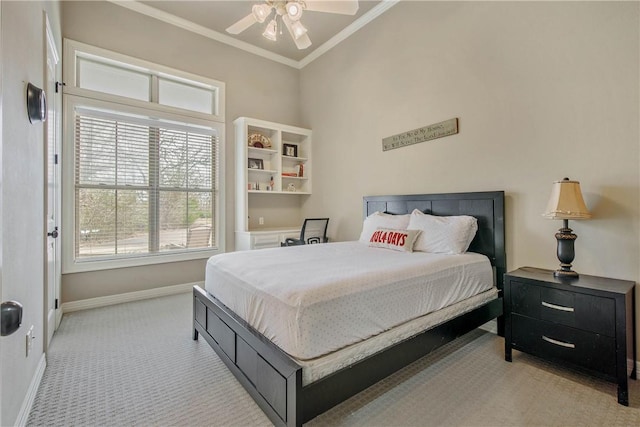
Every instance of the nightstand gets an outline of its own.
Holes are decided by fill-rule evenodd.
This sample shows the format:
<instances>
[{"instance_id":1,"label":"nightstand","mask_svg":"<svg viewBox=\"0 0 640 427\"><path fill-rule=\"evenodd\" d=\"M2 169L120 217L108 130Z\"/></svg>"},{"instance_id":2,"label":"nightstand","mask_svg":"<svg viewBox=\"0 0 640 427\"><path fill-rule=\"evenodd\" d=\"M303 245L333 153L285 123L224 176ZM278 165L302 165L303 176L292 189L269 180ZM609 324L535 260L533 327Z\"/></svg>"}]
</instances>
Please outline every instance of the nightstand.
<instances>
[{"instance_id":1,"label":"nightstand","mask_svg":"<svg viewBox=\"0 0 640 427\"><path fill-rule=\"evenodd\" d=\"M636 349L634 325L635 317L635 282L585 275L568 280L554 277L553 271L526 267L505 274L504 292L505 330L505 360L511 362L514 349L585 371L618 384L618 403L628 406L628 377L636 379Z\"/></svg>"}]
</instances>

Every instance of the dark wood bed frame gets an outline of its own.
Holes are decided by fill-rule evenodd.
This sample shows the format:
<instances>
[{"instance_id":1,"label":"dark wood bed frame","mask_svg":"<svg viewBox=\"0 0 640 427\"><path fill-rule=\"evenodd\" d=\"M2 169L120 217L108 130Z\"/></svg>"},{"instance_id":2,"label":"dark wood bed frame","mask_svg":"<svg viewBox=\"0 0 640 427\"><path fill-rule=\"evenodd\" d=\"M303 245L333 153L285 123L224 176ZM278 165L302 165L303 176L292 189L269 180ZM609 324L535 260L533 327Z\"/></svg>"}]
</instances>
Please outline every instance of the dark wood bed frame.
<instances>
[{"instance_id":1,"label":"dark wood bed frame","mask_svg":"<svg viewBox=\"0 0 640 427\"><path fill-rule=\"evenodd\" d=\"M193 292L193 339L197 340L200 333L265 413L275 425L299 426L441 346L497 317L499 334L503 336L502 301L503 276L506 271L504 227L504 192L453 193L445 194L377 196L364 197L363 216L367 216L376 211L398 214L409 213L416 209L435 215L471 215L478 218L478 231L468 250L488 255L495 270L496 283L500 291L499 297L473 310L372 355L363 360L307 385L302 385L302 368L284 352L206 291L195 285Z\"/></svg>"}]
</instances>

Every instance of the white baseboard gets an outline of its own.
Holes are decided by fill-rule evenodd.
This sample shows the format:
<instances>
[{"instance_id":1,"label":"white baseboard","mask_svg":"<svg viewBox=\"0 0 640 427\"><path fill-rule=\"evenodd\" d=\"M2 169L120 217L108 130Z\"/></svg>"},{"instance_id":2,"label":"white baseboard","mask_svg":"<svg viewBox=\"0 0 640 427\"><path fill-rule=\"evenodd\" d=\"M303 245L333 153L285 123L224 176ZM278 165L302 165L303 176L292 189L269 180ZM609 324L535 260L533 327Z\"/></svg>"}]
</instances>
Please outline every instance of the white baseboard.
<instances>
[{"instance_id":1,"label":"white baseboard","mask_svg":"<svg viewBox=\"0 0 640 427\"><path fill-rule=\"evenodd\" d=\"M42 354L35 373L30 384L22 404L20 411L16 420L15 425L21 427L26 426L28 419L31 410L40 384L46 368L46 357L44 353Z\"/></svg>"},{"instance_id":2,"label":"white baseboard","mask_svg":"<svg viewBox=\"0 0 640 427\"><path fill-rule=\"evenodd\" d=\"M141 300L164 296L172 295L191 291L194 285L202 285L203 281L169 286L127 293L87 299L63 303L61 307L63 313L67 313L82 310L95 308L118 304L128 302Z\"/></svg>"}]
</instances>

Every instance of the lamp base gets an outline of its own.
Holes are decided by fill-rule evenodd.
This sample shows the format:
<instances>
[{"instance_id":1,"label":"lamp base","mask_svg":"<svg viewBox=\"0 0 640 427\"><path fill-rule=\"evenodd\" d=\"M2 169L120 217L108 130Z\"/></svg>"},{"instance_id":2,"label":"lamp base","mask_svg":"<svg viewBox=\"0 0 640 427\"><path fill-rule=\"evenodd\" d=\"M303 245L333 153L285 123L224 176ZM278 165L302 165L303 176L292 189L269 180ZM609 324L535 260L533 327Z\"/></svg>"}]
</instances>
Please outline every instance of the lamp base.
<instances>
[{"instance_id":1,"label":"lamp base","mask_svg":"<svg viewBox=\"0 0 640 427\"><path fill-rule=\"evenodd\" d=\"M570 265L567 269L558 269L554 271L553 275L557 278L578 278L579 274L576 272L570 269Z\"/></svg>"},{"instance_id":2,"label":"lamp base","mask_svg":"<svg viewBox=\"0 0 640 427\"><path fill-rule=\"evenodd\" d=\"M557 255L560 262L560 268L554 272L554 277L561 278L576 278L580 275L571 269L575 254L574 247L574 243L577 237L568 226L568 220L564 219L563 227L559 229L555 236L557 240Z\"/></svg>"}]
</instances>

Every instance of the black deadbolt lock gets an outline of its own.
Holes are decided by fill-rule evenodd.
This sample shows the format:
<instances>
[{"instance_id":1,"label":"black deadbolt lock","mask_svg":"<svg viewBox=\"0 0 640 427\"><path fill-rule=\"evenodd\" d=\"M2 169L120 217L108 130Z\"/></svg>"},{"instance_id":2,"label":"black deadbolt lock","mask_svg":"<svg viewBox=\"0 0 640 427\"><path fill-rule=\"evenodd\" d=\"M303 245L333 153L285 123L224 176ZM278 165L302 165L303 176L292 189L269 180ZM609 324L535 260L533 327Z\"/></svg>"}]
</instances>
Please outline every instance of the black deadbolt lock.
<instances>
[{"instance_id":1,"label":"black deadbolt lock","mask_svg":"<svg viewBox=\"0 0 640 427\"><path fill-rule=\"evenodd\" d=\"M54 238L54 239L58 237L59 236L58 227L56 226L52 232L48 232L47 235L48 236Z\"/></svg>"}]
</instances>

